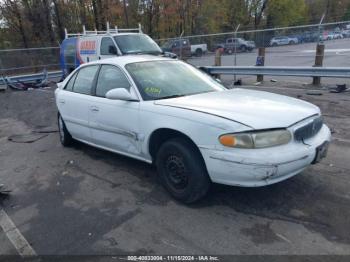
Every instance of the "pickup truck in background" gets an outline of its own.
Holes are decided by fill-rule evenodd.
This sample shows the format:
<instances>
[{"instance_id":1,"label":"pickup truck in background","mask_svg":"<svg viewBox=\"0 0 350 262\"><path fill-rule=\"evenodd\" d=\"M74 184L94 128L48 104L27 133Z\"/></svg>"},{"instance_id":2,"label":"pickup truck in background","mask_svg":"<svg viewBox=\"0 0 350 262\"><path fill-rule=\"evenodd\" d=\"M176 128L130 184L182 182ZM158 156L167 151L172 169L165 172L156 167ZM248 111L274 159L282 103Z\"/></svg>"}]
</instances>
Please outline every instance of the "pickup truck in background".
<instances>
[{"instance_id":1,"label":"pickup truck in background","mask_svg":"<svg viewBox=\"0 0 350 262\"><path fill-rule=\"evenodd\" d=\"M207 44L203 44L191 45L189 39L184 38L182 39L173 39L168 41L162 46L162 50L167 52L171 52L174 53L180 57L188 57L193 55L197 56L201 56L207 52ZM179 54L182 52L182 55Z\"/></svg>"},{"instance_id":2,"label":"pickup truck in background","mask_svg":"<svg viewBox=\"0 0 350 262\"><path fill-rule=\"evenodd\" d=\"M228 54L232 54L236 51L235 50L238 52L245 52L249 51L249 52L253 51L256 47L255 43L252 41L247 41L241 38L228 38L225 43L218 44L216 45L216 49L221 48L223 48L224 52Z\"/></svg>"},{"instance_id":3,"label":"pickup truck in background","mask_svg":"<svg viewBox=\"0 0 350 262\"><path fill-rule=\"evenodd\" d=\"M191 45L191 54L196 56L199 57L206 53L208 49L207 46L207 44L197 44L195 45Z\"/></svg>"}]
</instances>

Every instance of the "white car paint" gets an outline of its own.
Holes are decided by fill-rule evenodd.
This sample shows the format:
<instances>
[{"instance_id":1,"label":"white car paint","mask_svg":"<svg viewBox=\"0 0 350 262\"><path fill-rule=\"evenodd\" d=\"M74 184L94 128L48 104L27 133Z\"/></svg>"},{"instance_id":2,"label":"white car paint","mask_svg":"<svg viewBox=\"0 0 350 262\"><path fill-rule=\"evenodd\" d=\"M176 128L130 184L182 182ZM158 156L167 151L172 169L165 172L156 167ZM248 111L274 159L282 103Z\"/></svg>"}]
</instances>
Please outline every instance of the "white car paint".
<instances>
[{"instance_id":1,"label":"white car paint","mask_svg":"<svg viewBox=\"0 0 350 262\"><path fill-rule=\"evenodd\" d=\"M149 150L150 138L155 131L163 128L172 129L182 133L191 139L199 149L205 162L211 181L229 185L256 187L275 183L284 180L301 172L314 161L316 153L316 148L325 142L331 140L330 130L324 124L319 132L314 136L302 142L292 139L288 144L262 149L244 149L224 147L218 140L220 135L245 131L286 128L293 134L297 128L304 126L321 115L319 108L309 103L297 99L265 92L237 89L200 94L177 98L152 101L144 101L141 96L134 81L125 68L126 64L146 61L171 60L171 59L142 55L136 56L132 55L92 62L83 66L94 64L109 64L117 66L123 70L131 84L131 94L137 101L110 100L106 98L78 94L63 90L71 75L65 81L61 83L55 93L58 110L66 124L68 130L75 139L100 148L125 155L150 163L154 161Z\"/></svg>"},{"instance_id":2,"label":"white car paint","mask_svg":"<svg viewBox=\"0 0 350 262\"><path fill-rule=\"evenodd\" d=\"M114 37L133 36L141 36L146 38L150 41L154 42L148 35L141 33L112 33L105 35L89 35L78 38L78 44L77 42L78 49L77 51L82 63L85 63L103 59L113 58L114 57L123 55L121 48L118 45ZM115 47L117 54L101 54L101 45L103 40L109 40L111 46ZM161 52L160 48L158 52ZM88 51L87 53L82 51Z\"/></svg>"}]
</instances>

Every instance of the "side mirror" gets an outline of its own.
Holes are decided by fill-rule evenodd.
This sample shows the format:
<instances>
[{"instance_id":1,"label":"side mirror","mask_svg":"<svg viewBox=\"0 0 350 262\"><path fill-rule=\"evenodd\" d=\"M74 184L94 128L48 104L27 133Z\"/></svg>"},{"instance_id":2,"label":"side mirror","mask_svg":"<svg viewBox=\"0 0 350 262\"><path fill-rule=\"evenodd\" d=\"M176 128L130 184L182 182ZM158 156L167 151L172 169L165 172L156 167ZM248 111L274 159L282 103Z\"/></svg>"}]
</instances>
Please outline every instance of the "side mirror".
<instances>
[{"instance_id":1,"label":"side mirror","mask_svg":"<svg viewBox=\"0 0 350 262\"><path fill-rule=\"evenodd\" d=\"M139 101L138 99L124 88L114 88L116 89L112 89L106 93L106 98L108 99L115 100L132 101Z\"/></svg>"},{"instance_id":2,"label":"side mirror","mask_svg":"<svg viewBox=\"0 0 350 262\"><path fill-rule=\"evenodd\" d=\"M116 55L117 54L117 50L116 47L111 45L110 47L109 45L109 53L112 54Z\"/></svg>"},{"instance_id":3,"label":"side mirror","mask_svg":"<svg viewBox=\"0 0 350 262\"><path fill-rule=\"evenodd\" d=\"M175 59L177 58L177 55L174 53L169 52L165 52L163 53L164 57L167 57Z\"/></svg>"}]
</instances>

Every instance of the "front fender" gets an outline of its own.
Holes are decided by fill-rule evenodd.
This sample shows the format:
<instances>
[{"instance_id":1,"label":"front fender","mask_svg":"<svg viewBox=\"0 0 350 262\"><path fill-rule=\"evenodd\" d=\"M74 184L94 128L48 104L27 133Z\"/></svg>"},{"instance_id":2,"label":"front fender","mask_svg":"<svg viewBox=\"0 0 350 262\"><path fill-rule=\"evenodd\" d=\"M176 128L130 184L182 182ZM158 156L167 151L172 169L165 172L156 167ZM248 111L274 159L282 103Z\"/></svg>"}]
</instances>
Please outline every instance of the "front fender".
<instances>
[{"instance_id":1,"label":"front fender","mask_svg":"<svg viewBox=\"0 0 350 262\"><path fill-rule=\"evenodd\" d=\"M140 134L144 139L141 150L144 157L150 160L152 159L149 150L149 144L151 135L156 131L163 128L175 130L187 136L196 144L198 148L206 148L215 149L221 147L218 140L218 137L223 134L233 132L240 132L250 130L250 128L241 124L230 120L204 113L180 108L166 107L149 104L147 105L141 105L140 110Z\"/></svg>"}]
</instances>

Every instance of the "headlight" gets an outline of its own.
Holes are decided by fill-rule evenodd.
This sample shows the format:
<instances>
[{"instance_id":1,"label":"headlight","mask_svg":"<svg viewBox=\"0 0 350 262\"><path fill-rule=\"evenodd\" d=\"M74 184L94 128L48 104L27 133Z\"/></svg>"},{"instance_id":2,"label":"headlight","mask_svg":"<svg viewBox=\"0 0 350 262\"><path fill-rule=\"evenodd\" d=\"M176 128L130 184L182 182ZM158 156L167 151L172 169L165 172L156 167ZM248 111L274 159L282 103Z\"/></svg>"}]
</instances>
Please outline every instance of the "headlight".
<instances>
[{"instance_id":1,"label":"headlight","mask_svg":"<svg viewBox=\"0 0 350 262\"><path fill-rule=\"evenodd\" d=\"M219 137L219 140L222 145L230 147L241 148L251 149L256 148L263 148L276 146L286 144L291 140L291 134L288 130L282 129L284 130L261 131L251 132L232 134L226 134Z\"/></svg>"}]
</instances>

